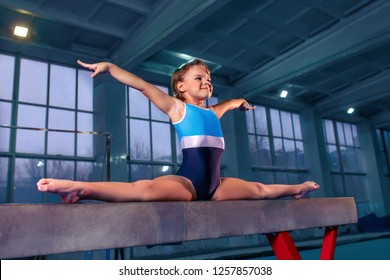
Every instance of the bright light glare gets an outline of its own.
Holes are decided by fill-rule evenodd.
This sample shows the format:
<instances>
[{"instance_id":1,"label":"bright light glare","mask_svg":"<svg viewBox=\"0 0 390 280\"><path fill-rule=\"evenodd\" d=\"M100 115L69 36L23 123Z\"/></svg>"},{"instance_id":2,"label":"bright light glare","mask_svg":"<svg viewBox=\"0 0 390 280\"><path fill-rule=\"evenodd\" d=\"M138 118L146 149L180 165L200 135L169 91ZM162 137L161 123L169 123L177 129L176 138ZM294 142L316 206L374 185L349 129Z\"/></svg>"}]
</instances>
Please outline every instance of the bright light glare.
<instances>
[{"instance_id":1,"label":"bright light glare","mask_svg":"<svg viewBox=\"0 0 390 280\"><path fill-rule=\"evenodd\" d=\"M14 35L21 37L27 37L28 32L28 28L20 26L15 26L14 33Z\"/></svg>"},{"instance_id":2,"label":"bright light glare","mask_svg":"<svg viewBox=\"0 0 390 280\"><path fill-rule=\"evenodd\" d=\"M280 94L281 99L282 98L286 98L288 94L288 91L286 90L282 90Z\"/></svg>"},{"instance_id":3,"label":"bright light glare","mask_svg":"<svg viewBox=\"0 0 390 280\"><path fill-rule=\"evenodd\" d=\"M352 114L353 113L355 109L353 108L349 108L347 112L348 114Z\"/></svg>"},{"instance_id":4,"label":"bright light glare","mask_svg":"<svg viewBox=\"0 0 390 280\"><path fill-rule=\"evenodd\" d=\"M166 166L166 165L162 167L162 172L167 172L169 170L169 166Z\"/></svg>"}]
</instances>

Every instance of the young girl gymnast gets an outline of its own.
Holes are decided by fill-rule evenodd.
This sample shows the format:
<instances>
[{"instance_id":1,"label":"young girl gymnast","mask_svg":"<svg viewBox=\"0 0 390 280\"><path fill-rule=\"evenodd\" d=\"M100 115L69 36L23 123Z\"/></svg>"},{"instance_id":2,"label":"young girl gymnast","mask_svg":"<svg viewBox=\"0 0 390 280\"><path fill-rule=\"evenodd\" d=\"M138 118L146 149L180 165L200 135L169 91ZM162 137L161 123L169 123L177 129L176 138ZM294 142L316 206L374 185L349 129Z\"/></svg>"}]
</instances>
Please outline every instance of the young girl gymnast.
<instances>
[{"instance_id":1,"label":"young girl gymnast","mask_svg":"<svg viewBox=\"0 0 390 280\"><path fill-rule=\"evenodd\" d=\"M297 185L275 184L265 184L258 182L250 182L236 178L220 177L220 164L225 145L219 119L227 112L234 109L249 110L255 109L243 99L234 99L225 101L210 107L205 106L205 101L212 95L213 87L211 81L209 67L202 61L197 59L182 66L172 74L172 88L174 97L165 94L161 90L137 76L111 63L105 62L90 64L78 61L81 66L93 71L92 78L102 73L106 72L120 82L140 91L157 107L169 117L177 132L182 149L183 157L182 163L176 175L168 175L149 180L141 180L133 182L87 182L53 179L42 179L37 182L38 191L58 194L64 203L74 203L81 199L92 199L113 202L144 201L172 201L268 199L290 196L297 198L301 198L308 192L318 189L319 185L311 181L307 181Z\"/></svg>"}]
</instances>

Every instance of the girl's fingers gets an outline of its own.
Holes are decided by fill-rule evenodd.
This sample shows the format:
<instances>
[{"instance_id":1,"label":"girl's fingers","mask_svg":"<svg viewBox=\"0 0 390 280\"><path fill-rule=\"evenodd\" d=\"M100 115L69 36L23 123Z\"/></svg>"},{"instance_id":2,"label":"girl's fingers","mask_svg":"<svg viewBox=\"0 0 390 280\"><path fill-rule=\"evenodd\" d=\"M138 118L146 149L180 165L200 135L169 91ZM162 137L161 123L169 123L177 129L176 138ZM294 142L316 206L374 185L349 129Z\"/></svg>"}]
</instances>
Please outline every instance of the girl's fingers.
<instances>
[{"instance_id":1,"label":"girl's fingers","mask_svg":"<svg viewBox=\"0 0 390 280\"><path fill-rule=\"evenodd\" d=\"M82 66L89 69L94 71L96 68L96 66L92 64L85 63L79 60L78 59L77 63Z\"/></svg>"},{"instance_id":2,"label":"girl's fingers","mask_svg":"<svg viewBox=\"0 0 390 280\"><path fill-rule=\"evenodd\" d=\"M97 68L91 76L93 78L97 76L100 72Z\"/></svg>"},{"instance_id":3,"label":"girl's fingers","mask_svg":"<svg viewBox=\"0 0 390 280\"><path fill-rule=\"evenodd\" d=\"M96 77L100 72L100 71L97 66L98 65L85 63L79 60L77 60L77 63L85 68L89 69L90 70L94 72L91 75L92 78Z\"/></svg>"}]
</instances>

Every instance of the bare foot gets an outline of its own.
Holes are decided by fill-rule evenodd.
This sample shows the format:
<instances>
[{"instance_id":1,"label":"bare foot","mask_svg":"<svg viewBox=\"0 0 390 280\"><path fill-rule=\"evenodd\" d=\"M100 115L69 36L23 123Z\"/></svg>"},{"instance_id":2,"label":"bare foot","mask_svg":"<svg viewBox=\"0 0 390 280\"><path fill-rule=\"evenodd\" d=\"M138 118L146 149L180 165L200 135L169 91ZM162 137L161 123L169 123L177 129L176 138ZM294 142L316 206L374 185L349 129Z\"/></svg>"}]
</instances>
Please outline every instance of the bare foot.
<instances>
[{"instance_id":1,"label":"bare foot","mask_svg":"<svg viewBox=\"0 0 390 280\"><path fill-rule=\"evenodd\" d=\"M80 192L81 190L77 189L74 181L67 180L51 179L42 179L37 182L37 184L38 190L42 192L46 192L58 194L63 202L66 203L74 203L78 201L81 197Z\"/></svg>"},{"instance_id":2,"label":"bare foot","mask_svg":"<svg viewBox=\"0 0 390 280\"><path fill-rule=\"evenodd\" d=\"M305 181L305 182L299 185L300 186L300 190L298 194L294 195L294 198L298 199L303 197L307 192L310 192L316 190L320 188L320 185L312 181Z\"/></svg>"}]
</instances>

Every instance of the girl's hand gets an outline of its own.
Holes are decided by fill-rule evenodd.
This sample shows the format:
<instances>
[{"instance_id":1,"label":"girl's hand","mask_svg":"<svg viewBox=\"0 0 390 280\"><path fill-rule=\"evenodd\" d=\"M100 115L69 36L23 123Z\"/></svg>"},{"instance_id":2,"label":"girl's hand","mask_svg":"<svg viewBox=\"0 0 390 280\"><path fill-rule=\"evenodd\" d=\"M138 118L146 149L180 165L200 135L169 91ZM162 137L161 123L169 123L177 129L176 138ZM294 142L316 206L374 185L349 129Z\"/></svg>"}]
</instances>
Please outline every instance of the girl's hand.
<instances>
[{"instance_id":1,"label":"girl's hand","mask_svg":"<svg viewBox=\"0 0 390 280\"><path fill-rule=\"evenodd\" d=\"M96 77L98 74L103 73L107 71L110 65L111 64L107 62L103 62L92 64L85 63L79 60L77 60L77 63L85 68L89 69L90 70L94 72L91 75L92 78Z\"/></svg>"},{"instance_id":2,"label":"girl's hand","mask_svg":"<svg viewBox=\"0 0 390 280\"><path fill-rule=\"evenodd\" d=\"M246 100L243 100L243 103L237 108L241 111L245 111L254 110L255 108L255 106L251 106Z\"/></svg>"}]
</instances>

